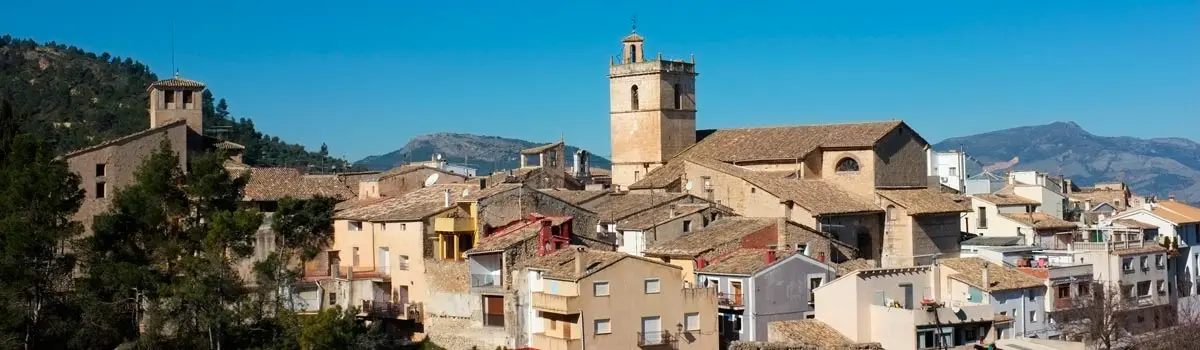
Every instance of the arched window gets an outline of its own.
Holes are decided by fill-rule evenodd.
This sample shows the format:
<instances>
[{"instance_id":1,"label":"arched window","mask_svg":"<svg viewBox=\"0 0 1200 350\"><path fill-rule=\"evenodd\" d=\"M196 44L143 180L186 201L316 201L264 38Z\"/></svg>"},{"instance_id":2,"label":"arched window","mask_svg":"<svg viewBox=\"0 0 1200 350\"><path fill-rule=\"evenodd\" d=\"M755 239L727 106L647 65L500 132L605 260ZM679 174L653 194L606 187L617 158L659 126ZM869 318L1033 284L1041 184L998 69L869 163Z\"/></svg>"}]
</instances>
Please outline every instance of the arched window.
<instances>
[{"instance_id":1,"label":"arched window","mask_svg":"<svg viewBox=\"0 0 1200 350\"><path fill-rule=\"evenodd\" d=\"M638 86L634 84L631 88L631 110L639 110L639 105Z\"/></svg>"},{"instance_id":2,"label":"arched window","mask_svg":"<svg viewBox=\"0 0 1200 350\"><path fill-rule=\"evenodd\" d=\"M886 216L888 221L893 221L898 219L896 210L897 210L895 205L888 205L886 209Z\"/></svg>"},{"instance_id":3,"label":"arched window","mask_svg":"<svg viewBox=\"0 0 1200 350\"><path fill-rule=\"evenodd\" d=\"M637 56L638 58L637 51L637 45L630 45L630 56L628 60L630 63L637 62Z\"/></svg>"},{"instance_id":4,"label":"arched window","mask_svg":"<svg viewBox=\"0 0 1200 350\"><path fill-rule=\"evenodd\" d=\"M858 162L854 158L847 157L843 158L837 162L835 170L837 172L855 172L860 170Z\"/></svg>"},{"instance_id":5,"label":"arched window","mask_svg":"<svg viewBox=\"0 0 1200 350\"><path fill-rule=\"evenodd\" d=\"M682 109L682 98L683 94L682 93L680 84L674 84L674 109Z\"/></svg>"}]
</instances>

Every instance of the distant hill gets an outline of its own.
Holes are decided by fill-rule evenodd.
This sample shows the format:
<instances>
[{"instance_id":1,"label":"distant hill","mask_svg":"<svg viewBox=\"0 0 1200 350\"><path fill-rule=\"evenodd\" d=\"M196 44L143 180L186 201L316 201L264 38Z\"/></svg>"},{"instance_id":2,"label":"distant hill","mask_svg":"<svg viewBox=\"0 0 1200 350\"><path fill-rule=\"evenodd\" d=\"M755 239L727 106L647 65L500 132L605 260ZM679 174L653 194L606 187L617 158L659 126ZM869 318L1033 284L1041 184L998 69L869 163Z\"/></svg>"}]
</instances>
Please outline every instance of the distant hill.
<instances>
[{"instance_id":1,"label":"distant hill","mask_svg":"<svg viewBox=\"0 0 1200 350\"><path fill-rule=\"evenodd\" d=\"M489 174L494 170L514 169L519 166L519 150L547 144L552 142L535 142L491 136L455 133L435 133L413 137L403 148L385 154L367 157L354 163L355 166L376 170L386 170L406 161L413 162L430 160L435 154L441 154L443 158L454 164L466 164L477 169L480 175ZM592 154L589 158L591 167L608 169L612 166L609 160ZM567 168L571 166L574 152L579 148L567 145L565 159Z\"/></svg>"},{"instance_id":2,"label":"distant hill","mask_svg":"<svg viewBox=\"0 0 1200 350\"><path fill-rule=\"evenodd\" d=\"M1091 134L1073 122L1056 122L1051 124L1020 127L961 137L947 139L933 146L938 151L961 149L981 163L968 167L972 175L984 166L999 168L992 171L1000 175L1009 170L1037 170L1056 175L1063 174L1082 186L1105 181L1125 181L1139 195L1155 194L1163 198L1172 193L1178 198L1195 203L1200 201L1200 143L1181 138L1163 138L1143 139L1131 137L1108 137Z\"/></svg>"},{"instance_id":3,"label":"distant hill","mask_svg":"<svg viewBox=\"0 0 1200 350\"><path fill-rule=\"evenodd\" d=\"M118 57L106 52L98 54L55 42L42 43L0 35L0 99L10 100L21 123L22 131L36 134L50 141L60 153L88 146L143 130L149 127L147 85L159 79L146 65L129 58ZM251 120L232 116L224 98L214 102L211 86L203 95L202 103L206 133L246 146L245 163L256 166L284 166L326 171L346 166L346 161L327 156L328 150L308 151L301 145L289 143L256 130Z\"/></svg>"}]
</instances>

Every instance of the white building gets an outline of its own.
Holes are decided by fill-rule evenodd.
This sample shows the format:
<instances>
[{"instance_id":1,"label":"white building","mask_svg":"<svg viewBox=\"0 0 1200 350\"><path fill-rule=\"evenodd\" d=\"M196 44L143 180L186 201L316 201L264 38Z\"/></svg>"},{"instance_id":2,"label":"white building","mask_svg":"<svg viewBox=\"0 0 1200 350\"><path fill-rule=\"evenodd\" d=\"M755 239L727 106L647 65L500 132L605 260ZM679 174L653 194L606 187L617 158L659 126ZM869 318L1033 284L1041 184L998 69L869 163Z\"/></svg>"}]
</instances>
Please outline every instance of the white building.
<instances>
[{"instance_id":1,"label":"white building","mask_svg":"<svg viewBox=\"0 0 1200 350\"><path fill-rule=\"evenodd\" d=\"M959 151L950 151L946 152L929 152L929 171L928 176L936 176L941 185L957 190L960 193L964 193L966 189L965 183L966 161L966 154Z\"/></svg>"}]
</instances>

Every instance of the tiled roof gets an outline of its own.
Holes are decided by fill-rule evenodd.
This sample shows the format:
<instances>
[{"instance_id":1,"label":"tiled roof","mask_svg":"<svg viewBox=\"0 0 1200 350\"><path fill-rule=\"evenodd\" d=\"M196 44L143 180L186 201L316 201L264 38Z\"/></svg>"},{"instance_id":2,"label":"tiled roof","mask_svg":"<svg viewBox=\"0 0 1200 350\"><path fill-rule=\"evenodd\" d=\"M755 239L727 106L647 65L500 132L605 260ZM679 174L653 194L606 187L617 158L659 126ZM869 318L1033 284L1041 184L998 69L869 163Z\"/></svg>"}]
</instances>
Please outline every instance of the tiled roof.
<instances>
[{"instance_id":1,"label":"tiled roof","mask_svg":"<svg viewBox=\"0 0 1200 350\"><path fill-rule=\"evenodd\" d=\"M766 127L726 129L717 130L686 150L684 154L727 162L738 162L764 160L796 160L821 147L830 148L871 147L894 129L902 125L903 121L889 121L852 123Z\"/></svg>"},{"instance_id":2,"label":"tiled roof","mask_svg":"<svg viewBox=\"0 0 1200 350\"><path fill-rule=\"evenodd\" d=\"M547 255L533 259L527 262L525 266L545 271L542 276L546 278L561 279L576 281L601 270L623 259L635 259L654 264L680 269L680 267L620 252L585 249L579 253L574 250L583 247L571 246ZM584 271L576 273L574 264L576 253L584 259L583 267Z\"/></svg>"},{"instance_id":3,"label":"tiled roof","mask_svg":"<svg viewBox=\"0 0 1200 350\"><path fill-rule=\"evenodd\" d=\"M1146 223L1133 219L1116 219L1111 223L1127 228L1153 229L1160 228L1157 226Z\"/></svg>"},{"instance_id":4,"label":"tiled roof","mask_svg":"<svg viewBox=\"0 0 1200 350\"><path fill-rule=\"evenodd\" d=\"M357 194L354 188L337 175L302 175L299 170L291 168L251 168L248 170L250 178L245 188L244 199L250 201L273 201L288 197L300 199L305 199L320 196L342 199L352 198Z\"/></svg>"},{"instance_id":5,"label":"tiled roof","mask_svg":"<svg viewBox=\"0 0 1200 350\"><path fill-rule=\"evenodd\" d=\"M467 196L457 199L460 201L477 201L502 193L522 187L524 185L517 183L511 183L491 184L489 183L486 188L480 190L474 187L469 191Z\"/></svg>"},{"instance_id":6,"label":"tiled roof","mask_svg":"<svg viewBox=\"0 0 1200 350\"><path fill-rule=\"evenodd\" d=\"M1024 225L1037 229L1058 229L1069 230L1078 228L1077 224L1053 217L1043 212L1033 212L1031 213L1000 213L1000 215Z\"/></svg>"},{"instance_id":7,"label":"tiled roof","mask_svg":"<svg viewBox=\"0 0 1200 350\"><path fill-rule=\"evenodd\" d=\"M876 268L880 267L877 261L868 259L855 259L840 263L831 263L837 270L839 276L846 275L858 270Z\"/></svg>"},{"instance_id":8,"label":"tiled roof","mask_svg":"<svg viewBox=\"0 0 1200 350\"><path fill-rule=\"evenodd\" d=\"M521 150L520 153L524 155L538 154L557 147L563 146L563 141L558 141L560 142L556 142L544 145L526 149Z\"/></svg>"},{"instance_id":9,"label":"tiled roof","mask_svg":"<svg viewBox=\"0 0 1200 350\"><path fill-rule=\"evenodd\" d=\"M964 212L969 211L970 202L964 197L952 194L945 193L935 189L904 189L900 190L877 190L877 194L900 205L905 208L909 215L920 215Z\"/></svg>"},{"instance_id":10,"label":"tiled roof","mask_svg":"<svg viewBox=\"0 0 1200 350\"><path fill-rule=\"evenodd\" d=\"M655 189L664 188L671 185L676 182L680 181L684 171L684 163L685 157L677 157L664 165L654 169L647 173L645 177L629 186L630 189Z\"/></svg>"},{"instance_id":11,"label":"tiled roof","mask_svg":"<svg viewBox=\"0 0 1200 350\"><path fill-rule=\"evenodd\" d=\"M1031 199L1015 194L1014 185L1010 184L1004 187L1000 190L994 193L986 194L977 194L975 197L997 205L1037 205L1041 204L1039 201Z\"/></svg>"},{"instance_id":12,"label":"tiled roof","mask_svg":"<svg viewBox=\"0 0 1200 350\"><path fill-rule=\"evenodd\" d=\"M476 188L472 185L462 184L435 184L435 185L417 190L395 197L382 200L375 203L356 207L335 213L335 219L359 220L376 222L399 221L416 221L441 212L448 208L445 204L445 192L449 191L451 203L460 198L464 189L470 190Z\"/></svg>"},{"instance_id":13,"label":"tiled roof","mask_svg":"<svg viewBox=\"0 0 1200 350\"><path fill-rule=\"evenodd\" d=\"M603 190L577 190L555 189L541 189L540 191L554 197L569 203L578 205L585 202L605 195L610 192Z\"/></svg>"},{"instance_id":14,"label":"tiled roof","mask_svg":"<svg viewBox=\"0 0 1200 350\"><path fill-rule=\"evenodd\" d=\"M688 194L680 193L638 193L614 192L602 197L597 198L584 203L580 206L586 209L597 213L602 221L614 220L618 221L630 216L658 206L684 198Z\"/></svg>"},{"instance_id":15,"label":"tiled roof","mask_svg":"<svg viewBox=\"0 0 1200 350\"><path fill-rule=\"evenodd\" d=\"M644 254L648 256L687 257L696 257L723 244L741 239L770 225L776 225L777 219L773 218L726 217L713 222L708 226L671 240L661 241L645 250Z\"/></svg>"},{"instance_id":16,"label":"tiled roof","mask_svg":"<svg viewBox=\"0 0 1200 350\"><path fill-rule=\"evenodd\" d=\"M742 248L724 255L697 272L706 273L744 275L749 276L769 266L766 260L769 249L762 249ZM790 256L794 252L780 251L776 251L777 256L775 261L779 261Z\"/></svg>"},{"instance_id":17,"label":"tiled roof","mask_svg":"<svg viewBox=\"0 0 1200 350\"><path fill-rule=\"evenodd\" d=\"M171 78L157 81L153 82L149 87L174 87L197 88L202 88L206 86L203 83L193 80L182 78L176 76Z\"/></svg>"},{"instance_id":18,"label":"tiled roof","mask_svg":"<svg viewBox=\"0 0 1200 350\"><path fill-rule=\"evenodd\" d=\"M69 158L74 156L80 154L107 147L111 145L125 143L149 135L155 134L159 132L164 131L173 127L186 124L186 119L177 119L158 126L120 137L113 139L91 146L68 152L62 157Z\"/></svg>"},{"instance_id":19,"label":"tiled roof","mask_svg":"<svg viewBox=\"0 0 1200 350\"><path fill-rule=\"evenodd\" d=\"M466 251L467 254L474 254L501 251L527 240L536 238L541 230L541 223L545 220L550 220L553 225L561 225L569 217L549 217L533 221L526 221L518 225L512 226L505 229L481 240L471 249Z\"/></svg>"},{"instance_id":20,"label":"tiled roof","mask_svg":"<svg viewBox=\"0 0 1200 350\"><path fill-rule=\"evenodd\" d=\"M802 320L778 321L768 323L769 333L779 335L780 339L771 339L772 342L803 344L818 349L836 349L847 348L853 345L851 340L823 322L815 319L806 319Z\"/></svg>"},{"instance_id":21,"label":"tiled roof","mask_svg":"<svg viewBox=\"0 0 1200 350\"><path fill-rule=\"evenodd\" d=\"M1011 246L1019 244L1023 238L1019 237L1004 237L980 236L962 242L961 245L965 246L969 245L976 246Z\"/></svg>"},{"instance_id":22,"label":"tiled roof","mask_svg":"<svg viewBox=\"0 0 1200 350\"><path fill-rule=\"evenodd\" d=\"M618 222L617 227L618 230L645 230L679 217L689 215L703 210L711 206L707 203L701 204L691 204L663 205L646 210L628 217Z\"/></svg>"},{"instance_id":23,"label":"tiled roof","mask_svg":"<svg viewBox=\"0 0 1200 350\"><path fill-rule=\"evenodd\" d=\"M1142 247L1121 249L1116 249L1112 251L1112 254L1119 255L1128 255L1145 254L1166 252L1168 250L1164 247L1159 245L1152 242L1146 242Z\"/></svg>"},{"instance_id":24,"label":"tiled roof","mask_svg":"<svg viewBox=\"0 0 1200 350\"><path fill-rule=\"evenodd\" d=\"M841 214L869 212L879 212L883 210L867 199L847 191L834 184L820 180L790 179L779 177L777 172L759 172L742 167L722 162L704 159L690 159L686 161L740 178L757 186L783 200L789 200L806 209L814 215Z\"/></svg>"},{"instance_id":25,"label":"tiled roof","mask_svg":"<svg viewBox=\"0 0 1200 350\"><path fill-rule=\"evenodd\" d=\"M1153 213L1177 224L1200 222L1200 209L1183 203L1172 200L1154 202L1152 211Z\"/></svg>"},{"instance_id":26,"label":"tiled roof","mask_svg":"<svg viewBox=\"0 0 1200 350\"><path fill-rule=\"evenodd\" d=\"M1120 206L1128 205L1125 202L1125 191L1109 189L1099 189L1092 188L1088 189L1083 189L1071 193L1067 196L1072 200L1082 202L1090 200L1094 206L1103 203L1109 203L1113 205L1118 205L1115 203L1120 203Z\"/></svg>"},{"instance_id":27,"label":"tiled roof","mask_svg":"<svg viewBox=\"0 0 1200 350\"><path fill-rule=\"evenodd\" d=\"M990 263L981 258L971 257L973 258L959 258L939 259L937 264L953 269L954 273L950 277L989 292L1030 288L1044 286L1043 281L1027 274L1016 268ZM990 286L984 286L982 274L985 265L987 267Z\"/></svg>"},{"instance_id":28,"label":"tiled roof","mask_svg":"<svg viewBox=\"0 0 1200 350\"><path fill-rule=\"evenodd\" d=\"M227 141L221 141L214 146L218 149L240 149L244 150L245 146L233 142Z\"/></svg>"},{"instance_id":29,"label":"tiled roof","mask_svg":"<svg viewBox=\"0 0 1200 350\"><path fill-rule=\"evenodd\" d=\"M378 174L377 179L382 180L389 178L406 174L425 169L433 170L439 173L439 176L454 176L466 179L465 175L453 173L448 171L423 164L408 164L399 166Z\"/></svg>"},{"instance_id":30,"label":"tiled roof","mask_svg":"<svg viewBox=\"0 0 1200 350\"><path fill-rule=\"evenodd\" d=\"M391 199L391 197L377 197L373 198L355 198L340 202L335 205L334 210L336 212L358 208L377 203L381 202L385 200Z\"/></svg>"},{"instance_id":31,"label":"tiled roof","mask_svg":"<svg viewBox=\"0 0 1200 350\"><path fill-rule=\"evenodd\" d=\"M636 33L632 33L622 39L622 42L640 42L645 41L643 37Z\"/></svg>"}]
</instances>

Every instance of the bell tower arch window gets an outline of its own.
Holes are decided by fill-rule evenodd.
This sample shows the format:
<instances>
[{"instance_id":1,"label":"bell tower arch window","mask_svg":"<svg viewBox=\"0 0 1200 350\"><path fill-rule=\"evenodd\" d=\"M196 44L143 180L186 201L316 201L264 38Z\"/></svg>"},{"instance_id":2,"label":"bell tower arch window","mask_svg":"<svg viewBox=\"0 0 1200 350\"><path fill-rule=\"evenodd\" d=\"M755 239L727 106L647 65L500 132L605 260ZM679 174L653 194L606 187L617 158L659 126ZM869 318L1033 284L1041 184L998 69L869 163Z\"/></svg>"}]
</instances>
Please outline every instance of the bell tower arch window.
<instances>
[{"instance_id":1,"label":"bell tower arch window","mask_svg":"<svg viewBox=\"0 0 1200 350\"><path fill-rule=\"evenodd\" d=\"M682 109L682 105L683 105L682 101L683 95L680 84L674 84L673 88L674 98L674 109Z\"/></svg>"},{"instance_id":2,"label":"bell tower arch window","mask_svg":"<svg viewBox=\"0 0 1200 350\"><path fill-rule=\"evenodd\" d=\"M630 90L631 105L630 109L635 111L640 109L639 106L639 101L638 86L633 84Z\"/></svg>"}]
</instances>

